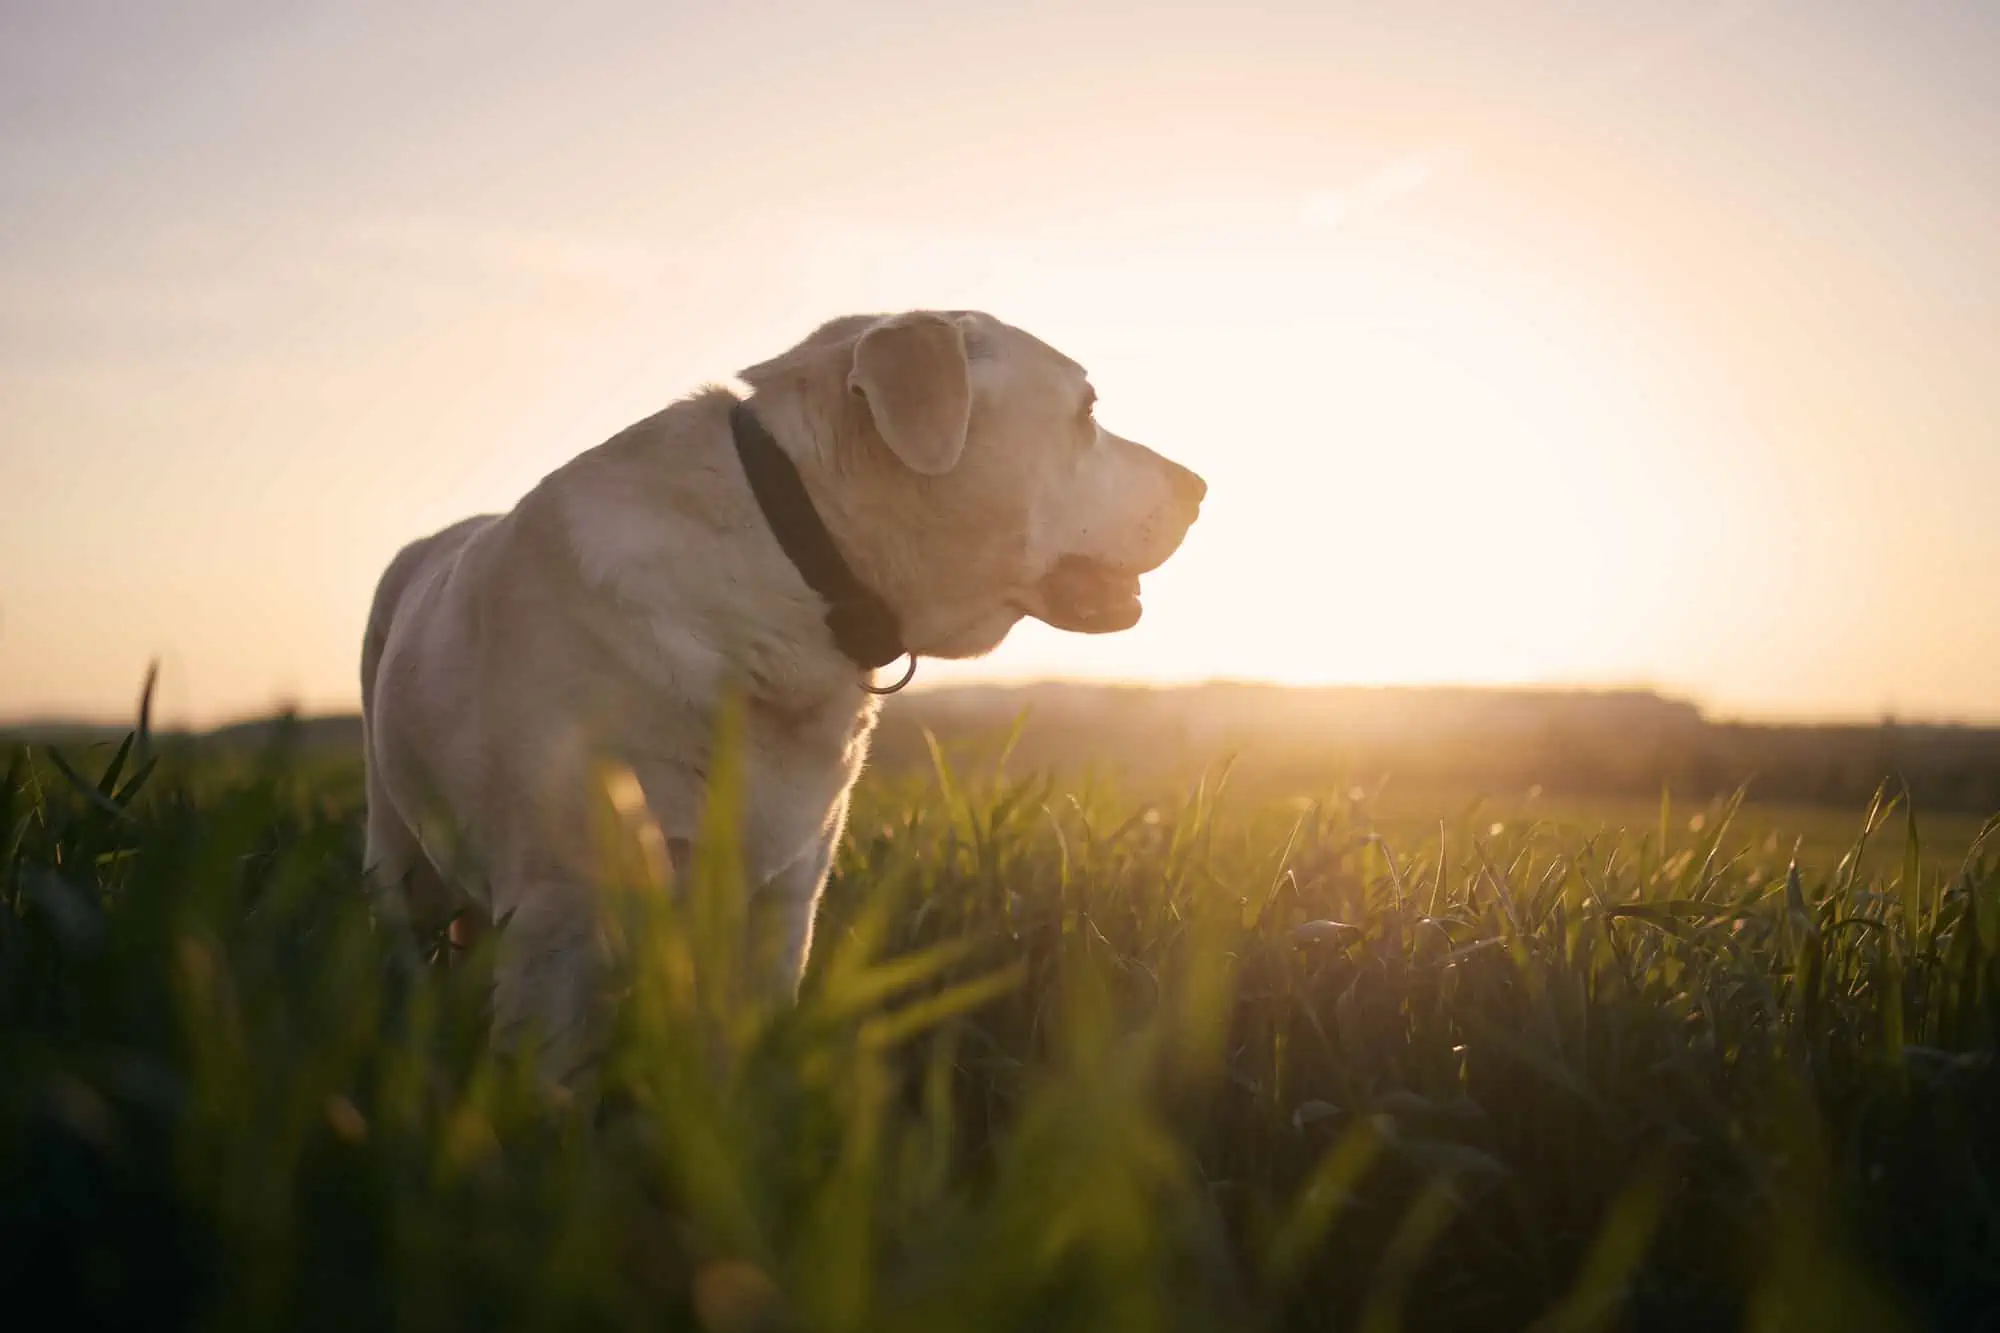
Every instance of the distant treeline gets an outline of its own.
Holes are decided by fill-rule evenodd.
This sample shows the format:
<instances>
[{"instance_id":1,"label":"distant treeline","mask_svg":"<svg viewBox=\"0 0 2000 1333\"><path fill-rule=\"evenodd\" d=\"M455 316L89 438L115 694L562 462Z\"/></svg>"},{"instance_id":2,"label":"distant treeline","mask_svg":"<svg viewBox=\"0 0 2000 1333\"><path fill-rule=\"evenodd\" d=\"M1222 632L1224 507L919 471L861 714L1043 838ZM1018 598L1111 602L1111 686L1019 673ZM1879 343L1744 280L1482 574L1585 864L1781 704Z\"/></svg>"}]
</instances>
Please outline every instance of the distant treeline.
<instances>
[{"instance_id":1,"label":"distant treeline","mask_svg":"<svg viewBox=\"0 0 2000 1333\"><path fill-rule=\"evenodd\" d=\"M1747 785L1759 800L1852 805L1865 802L1883 781L1906 783L1922 809L1988 814L2000 809L2000 727L1936 725L1784 725L1710 721L1692 704L1641 691L1596 692L1425 688L1296 688L1243 684L1158 688L1049 684L943 690L909 696L887 714L876 746L877 762L895 765L925 756L922 727L948 738L979 731L1000 738L1026 713L1014 750L1016 765L1176 771L1234 754L1246 771L1307 787L1335 780L1370 781L1378 778L1488 790L1540 788L1551 793L1653 797L1665 789L1702 800Z\"/></svg>"},{"instance_id":2,"label":"distant treeline","mask_svg":"<svg viewBox=\"0 0 2000 1333\"><path fill-rule=\"evenodd\" d=\"M873 754L875 766L891 769L927 762L926 728L945 742L990 750L1012 737L1015 770L1096 768L1127 777L1174 777L1234 755L1247 774L1303 787L1381 779L1494 791L1539 787L1550 793L1654 797L1663 789L1700 800L1748 785L1758 800L1851 805L1866 801L1882 782L1907 783L1920 808L1985 815L2000 809L2000 728L1884 722L1873 725L1787 725L1710 721L1692 704L1642 691L1601 692L1457 688L1306 688L1226 683L1172 688L1046 683L1021 686L966 686L908 693L889 701ZM283 731L306 749L359 751L359 718L347 715L244 723L188 739L204 745L243 747L265 744ZM45 741L74 745L115 737L123 729L54 723L0 730L0 744Z\"/></svg>"}]
</instances>

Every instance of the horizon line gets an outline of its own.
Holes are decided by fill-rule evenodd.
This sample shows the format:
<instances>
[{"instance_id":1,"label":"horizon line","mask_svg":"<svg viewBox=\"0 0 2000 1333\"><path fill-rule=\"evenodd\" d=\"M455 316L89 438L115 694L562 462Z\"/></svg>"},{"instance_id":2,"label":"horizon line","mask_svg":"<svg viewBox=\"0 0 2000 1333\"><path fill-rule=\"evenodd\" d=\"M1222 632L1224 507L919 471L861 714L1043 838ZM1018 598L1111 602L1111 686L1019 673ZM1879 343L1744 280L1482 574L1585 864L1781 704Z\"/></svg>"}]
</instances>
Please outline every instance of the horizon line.
<instances>
[{"instance_id":1,"label":"horizon line","mask_svg":"<svg viewBox=\"0 0 2000 1333\"><path fill-rule=\"evenodd\" d=\"M1047 675L964 679L912 685L912 693L933 696L976 690L1025 690L1050 687L1178 693L1217 687L1255 688L1295 694L1365 693L1522 695L1587 697L1640 696L1691 708L1703 724L1820 727L1890 726L2000 730L2000 712L1951 716L1904 714L1892 708L1868 710L1717 710L1693 694L1651 684L1542 681L1293 682L1252 677L1216 676L1180 680L1133 677ZM201 735L290 718L302 721L360 717L359 701L336 707L306 706L281 700L260 711L230 714L203 723L180 719L153 725L152 733ZM136 715L120 718L78 713L0 714L0 732L69 728L107 731L136 724Z\"/></svg>"}]
</instances>

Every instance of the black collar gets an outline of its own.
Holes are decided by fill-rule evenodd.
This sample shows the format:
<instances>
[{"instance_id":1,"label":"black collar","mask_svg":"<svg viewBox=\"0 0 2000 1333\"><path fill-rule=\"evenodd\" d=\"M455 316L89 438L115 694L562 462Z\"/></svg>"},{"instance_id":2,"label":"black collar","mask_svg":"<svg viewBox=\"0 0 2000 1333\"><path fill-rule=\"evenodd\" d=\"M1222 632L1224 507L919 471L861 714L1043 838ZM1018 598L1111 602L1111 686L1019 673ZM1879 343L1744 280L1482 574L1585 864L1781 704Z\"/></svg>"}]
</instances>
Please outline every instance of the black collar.
<instances>
[{"instance_id":1,"label":"black collar","mask_svg":"<svg viewBox=\"0 0 2000 1333\"><path fill-rule=\"evenodd\" d=\"M795 465L743 400L731 408L731 426L736 452L758 506L777 541L806 583L826 602L825 620L840 650L864 671L871 671L906 655L899 620L891 607L853 573L816 510ZM901 689L914 674L916 658L911 654L910 671L899 684L885 689L863 686L874 693L886 694Z\"/></svg>"}]
</instances>

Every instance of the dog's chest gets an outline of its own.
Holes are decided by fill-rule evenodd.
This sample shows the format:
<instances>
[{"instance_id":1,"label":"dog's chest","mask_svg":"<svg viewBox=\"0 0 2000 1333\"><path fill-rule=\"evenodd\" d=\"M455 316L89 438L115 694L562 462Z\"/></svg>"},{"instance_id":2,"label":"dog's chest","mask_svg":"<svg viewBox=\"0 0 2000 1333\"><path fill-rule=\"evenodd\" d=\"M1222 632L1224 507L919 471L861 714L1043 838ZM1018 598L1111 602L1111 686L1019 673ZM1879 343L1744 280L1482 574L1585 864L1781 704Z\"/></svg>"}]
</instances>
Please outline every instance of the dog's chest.
<instances>
[{"instance_id":1,"label":"dog's chest","mask_svg":"<svg viewBox=\"0 0 2000 1333\"><path fill-rule=\"evenodd\" d=\"M862 769L878 709L872 698L858 705L794 709L753 701L746 711L746 737L751 762L748 767L746 850L753 872L766 877L818 847L836 830L847 794Z\"/></svg>"}]
</instances>

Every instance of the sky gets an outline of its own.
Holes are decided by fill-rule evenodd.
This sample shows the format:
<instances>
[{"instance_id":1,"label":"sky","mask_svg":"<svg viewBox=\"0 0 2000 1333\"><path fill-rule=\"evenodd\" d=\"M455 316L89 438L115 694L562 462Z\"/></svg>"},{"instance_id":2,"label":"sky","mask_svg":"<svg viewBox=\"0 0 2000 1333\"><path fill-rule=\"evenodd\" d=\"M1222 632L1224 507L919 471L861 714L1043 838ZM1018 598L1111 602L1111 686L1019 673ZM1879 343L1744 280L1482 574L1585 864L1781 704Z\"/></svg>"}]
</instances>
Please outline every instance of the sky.
<instances>
[{"instance_id":1,"label":"sky","mask_svg":"<svg viewBox=\"0 0 2000 1333\"><path fill-rule=\"evenodd\" d=\"M765 358L840 312L978 307L1032 331L1089 366L1105 424L1203 472L1212 491L1183 552L1147 581L1145 621L1125 636L1073 637L1030 623L982 662L924 665L923 681L1044 677L1652 686L1743 717L2000 719L2000 27L2000 7L1939 1L1743 3L1057 4L136 4L0 2L0 716L127 716L148 660L161 660L160 716L199 725L291 706L354 708L359 641L374 580L399 545L468 513L506 508L553 467L693 388Z\"/></svg>"}]
</instances>

